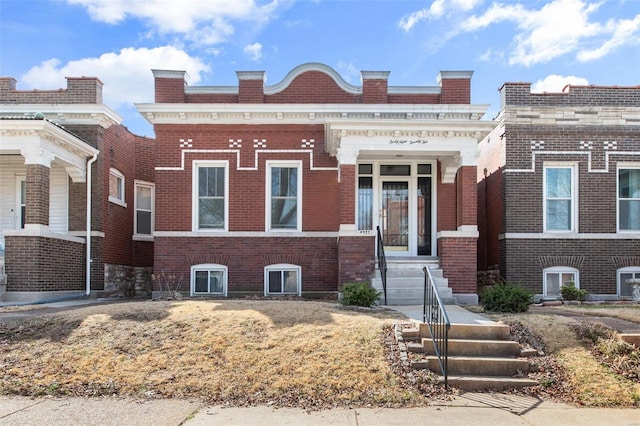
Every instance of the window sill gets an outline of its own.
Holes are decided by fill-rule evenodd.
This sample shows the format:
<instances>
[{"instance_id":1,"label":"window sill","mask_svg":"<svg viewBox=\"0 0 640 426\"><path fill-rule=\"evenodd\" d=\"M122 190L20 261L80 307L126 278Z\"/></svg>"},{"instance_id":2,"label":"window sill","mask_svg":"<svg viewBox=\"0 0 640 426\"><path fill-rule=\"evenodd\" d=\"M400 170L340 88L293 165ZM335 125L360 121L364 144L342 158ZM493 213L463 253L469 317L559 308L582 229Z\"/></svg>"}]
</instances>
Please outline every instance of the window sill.
<instances>
[{"instance_id":1,"label":"window sill","mask_svg":"<svg viewBox=\"0 0 640 426\"><path fill-rule=\"evenodd\" d=\"M122 207L126 208L127 206L126 202L123 201L117 198L110 196L109 197L109 202L116 204Z\"/></svg>"},{"instance_id":2,"label":"window sill","mask_svg":"<svg viewBox=\"0 0 640 426\"><path fill-rule=\"evenodd\" d=\"M147 241L152 242L155 240L154 239L153 235L141 234L135 234L132 236L132 240L135 241Z\"/></svg>"}]
</instances>

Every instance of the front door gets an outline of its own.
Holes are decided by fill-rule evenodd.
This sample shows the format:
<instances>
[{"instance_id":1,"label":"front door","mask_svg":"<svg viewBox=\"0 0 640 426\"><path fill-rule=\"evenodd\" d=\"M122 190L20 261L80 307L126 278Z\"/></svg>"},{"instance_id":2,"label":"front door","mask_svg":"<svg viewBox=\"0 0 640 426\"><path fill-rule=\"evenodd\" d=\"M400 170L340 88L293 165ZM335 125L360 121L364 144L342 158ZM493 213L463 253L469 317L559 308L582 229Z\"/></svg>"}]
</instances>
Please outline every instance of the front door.
<instances>
[{"instance_id":1,"label":"front door","mask_svg":"<svg viewBox=\"0 0 640 426\"><path fill-rule=\"evenodd\" d=\"M385 246L385 250L392 251L405 252L409 252L409 234L410 236L409 223L410 200L409 193L409 181L405 180L382 180L381 207L380 216L381 220L382 236Z\"/></svg>"}]
</instances>

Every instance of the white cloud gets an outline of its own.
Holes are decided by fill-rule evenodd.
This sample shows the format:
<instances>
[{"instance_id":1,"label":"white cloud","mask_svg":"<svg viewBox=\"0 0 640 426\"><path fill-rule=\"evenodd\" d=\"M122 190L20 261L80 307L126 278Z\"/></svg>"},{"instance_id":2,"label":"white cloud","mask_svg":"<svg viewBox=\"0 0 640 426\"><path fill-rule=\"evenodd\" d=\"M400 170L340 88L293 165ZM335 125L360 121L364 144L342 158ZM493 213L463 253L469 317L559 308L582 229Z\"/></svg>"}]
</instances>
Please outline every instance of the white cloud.
<instances>
[{"instance_id":1,"label":"white cloud","mask_svg":"<svg viewBox=\"0 0 640 426\"><path fill-rule=\"evenodd\" d=\"M262 49L263 45L258 42L245 46L243 50L246 55L253 61L258 61L261 59L262 55Z\"/></svg>"},{"instance_id":2,"label":"white cloud","mask_svg":"<svg viewBox=\"0 0 640 426\"><path fill-rule=\"evenodd\" d=\"M400 20L399 25L404 31L410 31L415 25L424 20L437 19L448 13L454 13L465 12L470 10L483 1L484 0L434 0L428 8L425 8L407 15Z\"/></svg>"},{"instance_id":3,"label":"white cloud","mask_svg":"<svg viewBox=\"0 0 640 426\"><path fill-rule=\"evenodd\" d=\"M610 38L597 48L580 50L577 55L578 60L583 62L598 59L606 55L622 45L629 44L640 44L640 13L632 19L611 20L607 22L606 27L607 33L611 34Z\"/></svg>"},{"instance_id":4,"label":"white cloud","mask_svg":"<svg viewBox=\"0 0 640 426\"><path fill-rule=\"evenodd\" d=\"M211 69L197 57L192 57L183 51L170 46L164 46L150 49L146 48L126 48L117 53L106 53L96 58L86 58L62 64L58 59L51 59L33 67L20 78L20 82L32 88L41 89L53 89L66 87L65 77L93 76L98 78L104 83L103 94L103 102L108 106L114 109L131 107L134 102L153 102L154 94L154 83L151 69L166 69L169 63L172 70L187 70L190 77L190 83L198 83L201 79L201 74Z\"/></svg>"},{"instance_id":5,"label":"white cloud","mask_svg":"<svg viewBox=\"0 0 640 426\"><path fill-rule=\"evenodd\" d=\"M601 11L604 0L551 0L535 2L493 2L489 6L478 9L478 0L454 1L434 0L429 7L405 16L399 24L406 32L422 21L426 20L437 21L447 29L438 32L438 38L431 41L429 45L436 48L441 48L445 42L461 34L482 31L501 24L510 24L514 27L511 35L505 38L504 50L510 65L530 66L540 63L545 63L565 55L574 55L581 62L602 58L623 45L640 45L640 13L630 18L626 17L622 18L613 17L606 21L602 16L611 9ZM491 58L486 49L480 58ZM478 12L471 15L472 11Z\"/></svg>"},{"instance_id":6,"label":"white cloud","mask_svg":"<svg viewBox=\"0 0 640 426\"><path fill-rule=\"evenodd\" d=\"M589 84L587 79L575 76L564 76L552 74L534 83L531 88L532 93L557 93L562 92L566 85L575 85L584 86Z\"/></svg>"},{"instance_id":7,"label":"white cloud","mask_svg":"<svg viewBox=\"0 0 640 426\"><path fill-rule=\"evenodd\" d=\"M226 40L233 32L231 21L247 21L255 23L263 23L269 21L280 5L287 2L275 0L263 5L257 5L254 0L184 0L178 1L158 0L66 0L69 4L78 5L86 9L91 18L96 21L112 24L118 24L129 18L145 20L151 28L161 34L184 34L189 40L205 44L214 44Z\"/></svg>"},{"instance_id":8,"label":"white cloud","mask_svg":"<svg viewBox=\"0 0 640 426\"><path fill-rule=\"evenodd\" d=\"M351 84L361 84L360 80L361 74L360 70L357 69L352 62L339 61L336 67L336 69L343 79L347 82Z\"/></svg>"}]
</instances>

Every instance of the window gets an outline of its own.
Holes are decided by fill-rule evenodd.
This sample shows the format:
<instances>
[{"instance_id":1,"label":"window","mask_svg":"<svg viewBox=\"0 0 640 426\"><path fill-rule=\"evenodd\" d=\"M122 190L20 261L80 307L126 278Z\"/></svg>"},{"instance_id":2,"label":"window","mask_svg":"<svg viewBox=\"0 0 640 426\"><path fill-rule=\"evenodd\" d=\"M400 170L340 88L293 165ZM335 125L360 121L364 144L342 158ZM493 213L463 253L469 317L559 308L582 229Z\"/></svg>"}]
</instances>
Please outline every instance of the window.
<instances>
[{"instance_id":1,"label":"window","mask_svg":"<svg viewBox=\"0 0 640 426\"><path fill-rule=\"evenodd\" d=\"M110 168L109 179L109 201L120 205L126 208L125 195L125 177L121 172L114 168Z\"/></svg>"},{"instance_id":2,"label":"window","mask_svg":"<svg viewBox=\"0 0 640 426\"><path fill-rule=\"evenodd\" d=\"M272 230L301 230L301 190L302 186L301 177L301 167L300 163L290 164L283 164L273 163L268 165L268 174L267 178L268 192L267 229Z\"/></svg>"},{"instance_id":3,"label":"window","mask_svg":"<svg viewBox=\"0 0 640 426\"><path fill-rule=\"evenodd\" d=\"M193 216L194 230L227 230L228 200L226 195L228 192L227 163L194 163L194 193Z\"/></svg>"},{"instance_id":4,"label":"window","mask_svg":"<svg viewBox=\"0 0 640 426\"><path fill-rule=\"evenodd\" d=\"M191 267L191 295L218 295L227 296L227 267L223 265L213 264L203 264L199 265L195 265Z\"/></svg>"},{"instance_id":5,"label":"window","mask_svg":"<svg viewBox=\"0 0 640 426\"><path fill-rule=\"evenodd\" d=\"M373 170L371 164L360 164L358 167L359 178L358 176L358 203L357 222L359 230L372 230L373 228L372 212L373 206L373 179L372 174Z\"/></svg>"},{"instance_id":6,"label":"window","mask_svg":"<svg viewBox=\"0 0 640 426\"><path fill-rule=\"evenodd\" d=\"M632 284L627 282L627 280L634 279L640 280L640 266L636 267L628 267L622 268L618 270L618 297L632 297L633 289Z\"/></svg>"},{"instance_id":7,"label":"window","mask_svg":"<svg viewBox=\"0 0 640 426\"><path fill-rule=\"evenodd\" d=\"M135 206L135 210L134 233L138 235L150 236L153 234L154 222L154 184L140 181L135 181L135 198L134 202Z\"/></svg>"},{"instance_id":8,"label":"window","mask_svg":"<svg viewBox=\"0 0 640 426\"><path fill-rule=\"evenodd\" d=\"M574 166L545 166L544 171L544 223L545 231L576 231L576 197L574 173Z\"/></svg>"},{"instance_id":9,"label":"window","mask_svg":"<svg viewBox=\"0 0 640 426\"><path fill-rule=\"evenodd\" d=\"M551 267L544 270L544 275L543 296L550 298L560 298L560 290L563 285L569 282L574 282L575 287L579 289L578 270L570 267Z\"/></svg>"},{"instance_id":10,"label":"window","mask_svg":"<svg viewBox=\"0 0 640 426\"><path fill-rule=\"evenodd\" d=\"M640 168L620 168L618 171L618 229L622 231L640 231Z\"/></svg>"},{"instance_id":11,"label":"window","mask_svg":"<svg viewBox=\"0 0 640 426\"><path fill-rule=\"evenodd\" d=\"M287 264L278 264L265 267L265 295L282 295L286 294L301 295L301 269L299 266Z\"/></svg>"}]
</instances>

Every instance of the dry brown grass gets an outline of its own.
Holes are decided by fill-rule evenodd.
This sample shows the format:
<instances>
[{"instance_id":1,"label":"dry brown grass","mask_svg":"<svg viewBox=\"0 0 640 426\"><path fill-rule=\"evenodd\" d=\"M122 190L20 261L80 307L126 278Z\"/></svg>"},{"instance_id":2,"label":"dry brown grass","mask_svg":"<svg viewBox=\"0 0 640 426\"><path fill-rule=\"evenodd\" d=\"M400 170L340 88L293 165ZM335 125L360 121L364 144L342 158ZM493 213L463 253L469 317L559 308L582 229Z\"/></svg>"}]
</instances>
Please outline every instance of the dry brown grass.
<instances>
[{"instance_id":1,"label":"dry brown grass","mask_svg":"<svg viewBox=\"0 0 640 426\"><path fill-rule=\"evenodd\" d=\"M55 394L92 395L112 394L144 397L195 397L212 402L236 404L266 404L304 406L351 405L418 405L427 403L420 394L403 386L386 361L381 336L383 326L393 323L398 315L388 311L349 311L330 303L259 300L156 302L137 302L91 306L63 313L0 325L0 394L17 393L27 395Z\"/></svg>"},{"instance_id":2,"label":"dry brown grass","mask_svg":"<svg viewBox=\"0 0 640 426\"><path fill-rule=\"evenodd\" d=\"M491 316L504 322L519 321L535 334L540 336L545 345L546 352L555 356L559 364L565 371L568 384L573 390L576 401L587 406L634 406L640 398L640 383L629 380L613 372L598 361L579 339L570 324L575 323L575 319L564 316L549 314L505 314Z\"/></svg>"},{"instance_id":3,"label":"dry brown grass","mask_svg":"<svg viewBox=\"0 0 640 426\"><path fill-rule=\"evenodd\" d=\"M588 316L597 316L617 318L637 323L640 323L640 305L636 304L584 304L582 305L564 305L552 308L561 311L570 312L577 315Z\"/></svg>"}]
</instances>

